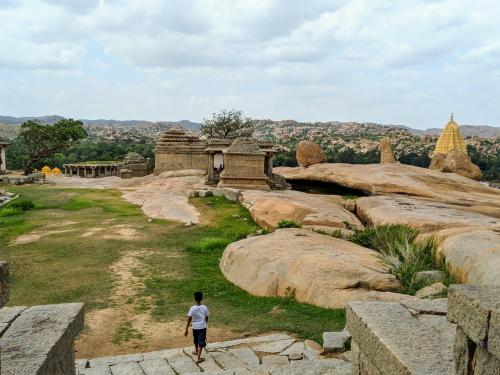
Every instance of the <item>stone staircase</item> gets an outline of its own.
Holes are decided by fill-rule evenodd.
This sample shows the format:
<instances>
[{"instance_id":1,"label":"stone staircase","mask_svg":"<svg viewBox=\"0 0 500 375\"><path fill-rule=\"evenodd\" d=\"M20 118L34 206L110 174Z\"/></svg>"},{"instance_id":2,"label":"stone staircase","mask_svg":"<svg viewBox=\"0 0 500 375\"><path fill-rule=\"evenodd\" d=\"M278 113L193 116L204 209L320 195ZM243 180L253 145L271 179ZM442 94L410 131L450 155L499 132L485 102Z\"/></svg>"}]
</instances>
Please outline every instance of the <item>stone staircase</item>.
<instances>
[{"instance_id":1,"label":"stone staircase","mask_svg":"<svg viewBox=\"0 0 500 375\"><path fill-rule=\"evenodd\" d=\"M205 361L199 364L195 363L192 353L194 347L162 350L154 352L76 360L76 374L83 375L180 375L203 374L239 375L279 375L283 374L310 375L347 375L351 374L350 365L345 356L341 358L328 357L321 355L322 349L318 344L309 340L301 341L281 332L271 335L252 337L222 342L210 343L204 353Z\"/></svg>"}]
</instances>

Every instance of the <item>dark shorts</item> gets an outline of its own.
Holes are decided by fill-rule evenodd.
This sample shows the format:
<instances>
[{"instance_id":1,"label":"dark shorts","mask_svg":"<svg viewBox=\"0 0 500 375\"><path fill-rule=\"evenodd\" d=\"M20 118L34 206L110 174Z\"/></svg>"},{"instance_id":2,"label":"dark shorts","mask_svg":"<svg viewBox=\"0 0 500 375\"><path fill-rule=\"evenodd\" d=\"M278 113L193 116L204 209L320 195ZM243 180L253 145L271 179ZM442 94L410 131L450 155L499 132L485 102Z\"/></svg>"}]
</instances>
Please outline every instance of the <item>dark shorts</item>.
<instances>
[{"instance_id":1,"label":"dark shorts","mask_svg":"<svg viewBox=\"0 0 500 375\"><path fill-rule=\"evenodd\" d=\"M206 333L207 329L206 328L204 329L193 329L193 338L194 344L201 348L207 347L206 346Z\"/></svg>"}]
</instances>

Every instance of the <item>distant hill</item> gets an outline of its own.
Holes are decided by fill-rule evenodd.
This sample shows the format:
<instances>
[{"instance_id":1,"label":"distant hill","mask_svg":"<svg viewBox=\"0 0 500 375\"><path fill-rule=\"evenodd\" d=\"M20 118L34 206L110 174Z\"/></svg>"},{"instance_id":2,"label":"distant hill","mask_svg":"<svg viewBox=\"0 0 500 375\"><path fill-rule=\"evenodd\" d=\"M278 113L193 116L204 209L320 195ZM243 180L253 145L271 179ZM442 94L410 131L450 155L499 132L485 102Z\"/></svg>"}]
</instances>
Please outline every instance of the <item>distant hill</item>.
<instances>
[{"instance_id":1,"label":"distant hill","mask_svg":"<svg viewBox=\"0 0 500 375\"><path fill-rule=\"evenodd\" d=\"M432 128L425 130L415 129L402 125L385 125L374 123L368 123L360 124L352 122L342 122L338 121L307 123L298 122L293 120L284 120L280 121L266 120L259 120L259 123L269 125L273 127L300 127L341 129L347 126L352 128L352 131L356 132L356 125L361 125L379 129L398 128L404 129L416 135L429 135L434 136L439 135L442 129L436 128ZM86 119L79 119L86 125L94 127L112 127L132 129L150 128L163 129L170 127L181 127L187 130L198 132L202 124L187 120L175 121L157 121L157 122L142 120ZM64 118L58 115L25 117L0 116L0 136L11 136L16 129L8 126L11 125L19 125L28 120L38 120L43 123L52 124ZM461 125L460 128L464 137L475 136L482 138L500 138L500 127L496 127L483 125Z\"/></svg>"}]
</instances>

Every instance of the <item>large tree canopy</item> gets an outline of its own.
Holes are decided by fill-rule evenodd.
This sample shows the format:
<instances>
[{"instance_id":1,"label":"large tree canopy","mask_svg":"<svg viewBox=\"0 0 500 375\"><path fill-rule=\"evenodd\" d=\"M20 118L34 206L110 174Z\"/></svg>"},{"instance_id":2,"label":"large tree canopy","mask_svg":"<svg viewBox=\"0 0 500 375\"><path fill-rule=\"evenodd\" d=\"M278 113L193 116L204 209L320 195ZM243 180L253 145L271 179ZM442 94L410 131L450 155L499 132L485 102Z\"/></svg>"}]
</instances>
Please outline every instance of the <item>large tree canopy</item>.
<instances>
[{"instance_id":1,"label":"large tree canopy","mask_svg":"<svg viewBox=\"0 0 500 375\"><path fill-rule=\"evenodd\" d=\"M201 127L201 131L203 135L207 136L207 138L232 139L239 137L251 137L254 131L255 120L248 117L244 119L242 111L233 109L234 110L223 110L218 113L213 113L211 119L204 119Z\"/></svg>"},{"instance_id":2,"label":"large tree canopy","mask_svg":"<svg viewBox=\"0 0 500 375\"><path fill-rule=\"evenodd\" d=\"M28 151L28 159L24 169L26 175L33 171L33 165L42 159L49 157L56 153L63 151L71 146L77 141L86 137L87 133L81 121L70 119L64 119L52 125L41 124L39 121L29 120L22 124L19 137Z\"/></svg>"}]
</instances>

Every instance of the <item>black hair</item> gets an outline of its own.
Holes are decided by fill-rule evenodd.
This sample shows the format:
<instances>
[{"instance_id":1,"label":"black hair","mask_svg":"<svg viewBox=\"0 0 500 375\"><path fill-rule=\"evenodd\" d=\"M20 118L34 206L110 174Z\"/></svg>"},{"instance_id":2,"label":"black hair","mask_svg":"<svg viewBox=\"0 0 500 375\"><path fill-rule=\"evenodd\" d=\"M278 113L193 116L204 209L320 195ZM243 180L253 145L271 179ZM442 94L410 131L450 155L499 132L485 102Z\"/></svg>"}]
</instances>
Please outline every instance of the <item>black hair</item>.
<instances>
[{"instance_id":1,"label":"black hair","mask_svg":"<svg viewBox=\"0 0 500 375\"><path fill-rule=\"evenodd\" d=\"M194 298L196 302L201 302L203 299L203 293L199 291L194 293Z\"/></svg>"}]
</instances>

